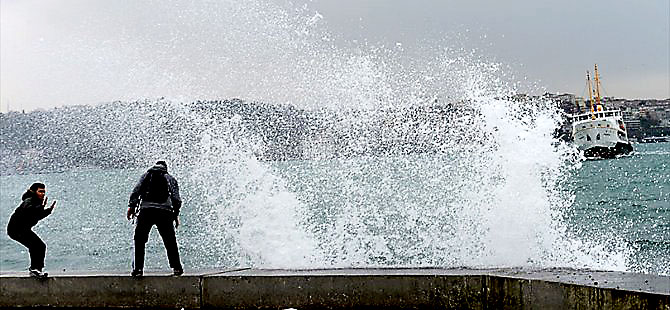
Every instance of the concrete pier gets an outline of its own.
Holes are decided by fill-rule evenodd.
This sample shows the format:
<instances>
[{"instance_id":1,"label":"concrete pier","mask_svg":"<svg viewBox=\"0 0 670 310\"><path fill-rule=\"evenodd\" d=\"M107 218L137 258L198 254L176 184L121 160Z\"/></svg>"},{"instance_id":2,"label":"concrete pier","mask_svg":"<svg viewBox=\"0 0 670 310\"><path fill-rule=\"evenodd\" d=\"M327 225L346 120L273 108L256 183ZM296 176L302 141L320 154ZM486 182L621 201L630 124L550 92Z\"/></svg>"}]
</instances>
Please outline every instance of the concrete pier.
<instances>
[{"instance_id":1,"label":"concrete pier","mask_svg":"<svg viewBox=\"0 0 670 310\"><path fill-rule=\"evenodd\" d=\"M133 278L126 274L105 273L97 274L87 273L51 274L49 279L40 280L28 277L25 272L0 274L0 307L71 308L127 308L150 309L162 308L239 309L259 308L278 309L294 308L299 309L415 309L424 308L469 309L653 309L670 310L670 277L620 272L562 269L534 269L507 268L503 269L338 269L316 270L255 270L249 269L191 272L179 277L173 277L166 273L149 273L141 278Z\"/></svg>"}]
</instances>

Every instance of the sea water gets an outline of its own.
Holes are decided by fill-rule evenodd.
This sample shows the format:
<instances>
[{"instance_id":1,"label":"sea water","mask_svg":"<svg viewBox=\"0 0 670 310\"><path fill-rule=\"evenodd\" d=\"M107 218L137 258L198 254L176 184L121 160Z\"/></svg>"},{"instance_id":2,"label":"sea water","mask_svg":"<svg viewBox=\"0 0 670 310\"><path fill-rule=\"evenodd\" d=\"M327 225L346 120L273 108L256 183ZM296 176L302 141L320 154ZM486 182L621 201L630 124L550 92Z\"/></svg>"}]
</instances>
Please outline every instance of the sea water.
<instances>
[{"instance_id":1,"label":"sea water","mask_svg":"<svg viewBox=\"0 0 670 310\"><path fill-rule=\"evenodd\" d=\"M180 181L184 204L177 236L183 262L187 269L250 267L295 268L428 266L432 267L565 266L580 268L612 269L663 274L669 274L670 255L670 143L637 144L634 155L617 159L581 162L565 178L560 191L574 195L573 203L565 207L561 214L562 232L588 258L556 252L536 255L543 243L526 233L540 234L555 227L521 227L531 223L515 208L520 207L516 202L504 207L509 216L501 215L498 222L482 223L482 209L462 203L462 184L457 178L445 179L443 172L457 173L457 163L434 155L414 155L386 158L357 158L342 160L300 160L266 163L286 187L281 192L242 199L244 207L230 205L233 197L220 196L214 201L185 176L186 172L176 167L173 172ZM46 264L51 270L129 270L134 225L125 219L128 195L143 169L123 170L80 170L44 174L8 175L0 177L0 218L4 227L23 192L34 180L46 182L50 200L58 200L54 213L39 223L34 229L48 245ZM26 248L0 234L0 270L5 271L24 270L29 263ZM158 233L154 229L147 247L147 269L168 269L166 256ZM486 236L489 231L507 227L507 217L518 226L515 231L503 232L511 236L496 239L499 244L489 244Z\"/></svg>"}]
</instances>

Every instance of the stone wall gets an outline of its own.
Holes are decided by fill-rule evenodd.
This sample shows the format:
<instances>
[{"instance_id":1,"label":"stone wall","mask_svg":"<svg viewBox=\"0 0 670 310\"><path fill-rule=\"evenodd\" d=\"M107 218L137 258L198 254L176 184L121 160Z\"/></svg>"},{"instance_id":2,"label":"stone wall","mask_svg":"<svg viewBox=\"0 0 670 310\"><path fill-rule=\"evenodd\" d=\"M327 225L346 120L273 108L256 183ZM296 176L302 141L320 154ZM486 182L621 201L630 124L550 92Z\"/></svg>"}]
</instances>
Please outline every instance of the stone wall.
<instances>
[{"instance_id":1,"label":"stone wall","mask_svg":"<svg viewBox=\"0 0 670 310\"><path fill-rule=\"evenodd\" d=\"M140 278L117 274L101 274L57 275L44 280L33 279L24 275L6 274L0 276L0 307L134 308L146 309L167 308L240 309L257 308L280 309L290 308L301 309L402 309L415 308L479 309L670 309L670 277L614 272L562 269L538 270L516 269L337 269L333 270L235 270L194 273L179 277L151 273Z\"/></svg>"}]
</instances>

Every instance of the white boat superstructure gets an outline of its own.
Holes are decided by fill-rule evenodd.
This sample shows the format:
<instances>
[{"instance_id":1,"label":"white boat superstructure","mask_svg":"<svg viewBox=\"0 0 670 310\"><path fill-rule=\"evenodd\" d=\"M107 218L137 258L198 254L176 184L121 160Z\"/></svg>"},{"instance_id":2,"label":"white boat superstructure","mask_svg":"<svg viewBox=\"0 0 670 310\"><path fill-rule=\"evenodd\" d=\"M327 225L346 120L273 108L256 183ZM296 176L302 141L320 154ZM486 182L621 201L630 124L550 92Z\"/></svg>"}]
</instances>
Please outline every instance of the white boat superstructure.
<instances>
[{"instance_id":1,"label":"white boat superstructure","mask_svg":"<svg viewBox=\"0 0 670 310\"><path fill-rule=\"evenodd\" d=\"M597 65L595 67L595 80L596 88L592 89L589 71L587 71L587 81L589 93L590 105L590 111L572 116L572 124L573 140L578 149L583 152L584 156L588 158L613 158L619 155L631 153L633 149L629 140L622 114L620 110L606 110L603 105L600 99L600 84Z\"/></svg>"},{"instance_id":2,"label":"white boat superstructure","mask_svg":"<svg viewBox=\"0 0 670 310\"><path fill-rule=\"evenodd\" d=\"M606 110L593 113L586 113L573 116L572 126L573 136L573 140L580 151L583 151L586 157L594 157L611 158L620 155L632 152L632 146L629 141L625 125L623 121L621 110Z\"/></svg>"}]
</instances>

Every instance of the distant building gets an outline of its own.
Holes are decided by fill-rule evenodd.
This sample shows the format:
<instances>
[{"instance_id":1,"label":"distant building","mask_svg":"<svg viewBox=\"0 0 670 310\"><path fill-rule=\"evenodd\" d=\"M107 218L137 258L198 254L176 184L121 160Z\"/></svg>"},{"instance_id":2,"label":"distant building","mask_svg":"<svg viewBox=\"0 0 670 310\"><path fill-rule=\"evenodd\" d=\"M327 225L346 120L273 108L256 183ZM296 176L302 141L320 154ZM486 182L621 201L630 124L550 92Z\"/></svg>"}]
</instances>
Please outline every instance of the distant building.
<instances>
[{"instance_id":1,"label":"distant building","mask_svg":"<svg viewBox=\"0 0 670 310\"><path fill-rule=\"evenodd\" d=\"M630 137L640 137L640 130L641 130L639 117L631 115L633 113L623 112L623 119L627 129Z\"/></svg>"}]
</instances>

